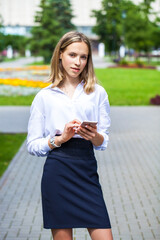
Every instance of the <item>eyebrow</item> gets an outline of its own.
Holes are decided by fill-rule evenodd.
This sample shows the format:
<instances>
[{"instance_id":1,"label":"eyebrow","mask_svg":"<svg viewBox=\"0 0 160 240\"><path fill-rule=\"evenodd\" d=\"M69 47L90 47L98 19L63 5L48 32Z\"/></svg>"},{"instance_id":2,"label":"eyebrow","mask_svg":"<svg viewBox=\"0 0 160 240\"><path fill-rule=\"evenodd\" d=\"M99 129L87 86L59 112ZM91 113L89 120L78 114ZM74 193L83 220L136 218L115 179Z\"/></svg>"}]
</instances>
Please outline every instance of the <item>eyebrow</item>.
<instances>
[{"instance_id":1,"label":"eyebrow","mask_svg":"<svg viewBox=\"0 0 160 240\"><path fill-rule=\"evenodd\" d=\"M88 56L90 54L83 53L79 55L83 56L82 55L84 56ZM72 51L70 52L68 53L70 54L77 54L77 53Z\"/></svg>"}]
</instances>

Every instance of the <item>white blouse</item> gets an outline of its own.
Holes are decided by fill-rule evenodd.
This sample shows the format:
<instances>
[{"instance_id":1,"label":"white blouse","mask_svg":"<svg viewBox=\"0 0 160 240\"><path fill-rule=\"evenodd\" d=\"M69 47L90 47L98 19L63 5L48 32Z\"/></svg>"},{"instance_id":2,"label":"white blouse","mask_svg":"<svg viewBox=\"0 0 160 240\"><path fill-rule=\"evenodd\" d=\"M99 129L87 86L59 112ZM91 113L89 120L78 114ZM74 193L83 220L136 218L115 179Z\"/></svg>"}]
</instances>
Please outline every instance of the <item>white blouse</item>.
<instances>
[{"instance_id":1,"label":"white blouse","mask_svg":"<svg viewBox=\"0 0 160 240\"><path fill-rule=\"evenodd\" d=\"M67 96L64 92L57 87L52 88L52 84L47 87L42 89L35 97L32 103L30 111L30 117L28 125L27 147L30 154L38 156L46 156L51 150L48 144L48 139L58 134L62 134L64 127L66 123L72 121L73 119L77 119L81 122L85 120L94 121L98 121L97 130L104 138L103 144L97 147L95 145L93 149L101 150L105 150L107 146L109 138L108 136L109 132L110 122L110 116L109 118L110 108L108 98L108 96L104 88L96 83L95 91L89 94L86 94L83 89L84 82L82 81L76 88L72 99ZM78 138L82 137L76 133L73 137Z\"/></svg>"}]
</instances>

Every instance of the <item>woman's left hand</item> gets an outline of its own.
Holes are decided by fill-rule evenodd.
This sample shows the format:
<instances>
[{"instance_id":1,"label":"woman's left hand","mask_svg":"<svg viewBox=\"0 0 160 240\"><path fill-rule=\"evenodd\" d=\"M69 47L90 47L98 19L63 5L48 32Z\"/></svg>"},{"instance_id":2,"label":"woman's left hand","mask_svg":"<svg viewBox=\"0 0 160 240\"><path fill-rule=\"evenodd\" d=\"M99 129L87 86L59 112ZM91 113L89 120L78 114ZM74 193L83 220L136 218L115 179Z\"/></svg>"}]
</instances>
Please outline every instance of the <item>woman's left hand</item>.
<instances>
[{"instance_id":1,"label":"woman's left hand","mask_svg":"<svg viewBox=\"0 0 160 240\"><path fill-rule=\"evenodd\" d=\"M94 144L92 145L99 146L103 143L104 139L104 137L100 134L97 132L97 126L93 126L87 125L84 127L83 127L80 125L76 130L75 134L76 133L78 134L82 137L87 140L89 140Z\"/></svg>"},{"instance_id":2,"label":"woman's left hand","mask_svg":"<svg viewBox=\"0 0 160 240\"><path fill-rule=\"evenodd\" d=\"M76 131L77 135L78 134L85 139L88 140L92 141L96 136L97 132L97 127L95 126L86 125L85 127L79 126Z\"/></svg>"}]
</instances>

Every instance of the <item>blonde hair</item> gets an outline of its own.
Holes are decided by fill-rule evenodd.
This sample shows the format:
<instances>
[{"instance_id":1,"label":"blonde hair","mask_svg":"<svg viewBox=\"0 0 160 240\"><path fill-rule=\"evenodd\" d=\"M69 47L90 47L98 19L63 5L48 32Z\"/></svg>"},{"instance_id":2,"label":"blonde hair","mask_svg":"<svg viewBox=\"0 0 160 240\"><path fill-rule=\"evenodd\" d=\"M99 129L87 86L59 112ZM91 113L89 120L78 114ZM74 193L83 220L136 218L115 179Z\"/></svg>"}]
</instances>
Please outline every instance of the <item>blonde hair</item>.
<instances>
[{"instance_id":1,"label":"blonde hair","mask_svg":"<svg viewBox=\"0 0 160 240\"><path fill-rule=\"evenodd\" d=\"M88 54L87 64L86 65L84 69L80 75L80 81L83 80L84 80L84 91L88 94L94 91L97 80L94 71L92 57L91 45L89 40L83 33L75 32L77 31L72 31L67 33L61 38L56 46L51 59L51 71L49 81L53 82L53 86L51 87L55 87L59 85L59 84L65 77L62 64L60 58L60 53L65 51L66 47L75 42L83 42L87 44L89 53Z\"/></svg>"}]
</instances>

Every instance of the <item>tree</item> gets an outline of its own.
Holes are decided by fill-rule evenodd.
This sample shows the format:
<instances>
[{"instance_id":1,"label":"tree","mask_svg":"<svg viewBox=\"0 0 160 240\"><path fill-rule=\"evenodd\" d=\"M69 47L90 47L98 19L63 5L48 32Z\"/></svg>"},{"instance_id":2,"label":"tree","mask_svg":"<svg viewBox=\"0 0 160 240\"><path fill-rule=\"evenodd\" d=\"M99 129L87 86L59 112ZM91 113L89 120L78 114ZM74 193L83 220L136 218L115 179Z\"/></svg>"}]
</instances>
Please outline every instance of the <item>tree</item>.
<instances>
[{"instance_id":1,"label":"tree","mask_svg":"<svg viewBox=\"0 0 160 240\"><path fill-rule=\"evenodd\" d=\"M102 0L102 9L97 11L98 10L93 10L93 15L97 20L96 26L92 29L99 37L101 41L105 43L106 49L110 52L114 51L119 49L120 45L125 45L130 48L132 48L138 51L142 51L148 52L154 45L153 31L155 34L155 36L159 36L158 34L157 25L152 23L148 16L152 13L151 3L155 0L145 0L139 5L135 5L132 1L128 0Z\"/></svg>"},{"instance_id":2,"label":"tree","mask_svg":"<svg viewBox=\"0 0 160 240\"><path fill-rule=\"evenodd\" d=\"M12 46L13 50L17 51L18 52L22 55L26 54L25 53L25 47L23 46L26 46L27 40L28 39L24 36L17 35L13 35L7 34L9 35L4 35L5 46L5 50L8 46Z\"/></svg>"},{"instance_id":3,"label":"tree","mask_svg":"<svg viewBox=\"0 0 160 240\"><path fill-rule=\"evenodd\" d=\"M72 23L71 21L73 17L70 1L71 0L50 0L51 8L54 8L56 12L56 15L60 25L63 30L63 34L74 29L75 29L75 27Z\"/></svg>"},{"instance_id":4,"label":"tree","mask_svg":"<svg viewBox=\"0 0 160 240\"><path fill-rule=\"evenodd\" d=\"M3 27L3 21L1 15L0 16L0 51L2 51L3 50L5 45L4 36L2 29Z\"/></svg>"},{"instance_id":5,"label":"tree","mask_svg":"<svg viewBox=\"0 0 160 240\"><path fill-rule=\"evenodd\" d=\"M65 32L70 31L74 27L71 22L72 15L71 12L70 4L69 0L65 1L57 0L41 0L40 7L40 11L37 11L35 18L35 20L36 26L32 28L31 33L32 33L32 37L30 42L30 46L32 53L36 55L40 55L44 57L44 61L47 63L50 61L53 51L59 39Z\"/></svg>"},{"instance_id":6,"label":"tree","mask_svg":"<svg viewBox=\"0 0 160 240\"><path fill-rule=\"evenodd\" d=\"M157 49L160 48L160 17L157 17L153 23L153 31L152 38L154 42L154 44L153 48Z\"/></svg>"},{"instance_id":7,"label":"tree","mask_svg":"<svg viewBox=\"0 0 160 240\"><path fill-rule=\"evenodd\" d=\"M96 17L97 21L96 25L93 28L93 32L94 32L100 37L100 41L104 43L107 50L110 52L118 50L120 45L120 35L121 13L120 8L121 10L121 0L103 0L102 3L102 9L100 10L93 10L93 14L92 16Z\"/></svg>"},{"instance_id":8,"label":"tree","mask_svg":"<svg viewBox=\"0 0 160 240\"><path fill-rule=\"evenodd\" d=\"M143 51L147 52L150 50L154 43L153 42L152 36L153 28L152 24L149 19L149 17L146 11L140 6L138 6L130 2L127 3L125 7L126 7L125 36L126 45L130 48L132 48L139 52L139 51Z\"/></svg>"}]
</instances>

